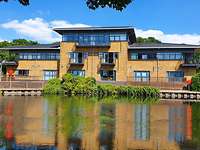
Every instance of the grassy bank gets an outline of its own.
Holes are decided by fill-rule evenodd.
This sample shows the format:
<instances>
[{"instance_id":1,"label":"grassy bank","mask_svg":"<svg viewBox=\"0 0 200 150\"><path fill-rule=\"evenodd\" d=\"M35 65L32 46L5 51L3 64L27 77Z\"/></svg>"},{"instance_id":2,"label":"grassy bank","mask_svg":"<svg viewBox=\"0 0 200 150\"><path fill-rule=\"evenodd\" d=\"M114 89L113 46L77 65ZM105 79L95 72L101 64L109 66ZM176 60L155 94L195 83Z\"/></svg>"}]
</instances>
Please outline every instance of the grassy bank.
<instances>
[{"instance_id":1,"label":"grassy bank","mask_svg":"<svg viewBox=\"0 0 200 150\"><path fill-rule=\"evenodd\" d=\"M67 74L63 76L62 80L58 79L53 79L48 81L47 85L44 88L44 94L49 95L64 94L70 96L78 96L76 95L91 96L104 97L111 96L120 97L149 98L158 98L159 96L159 91L157 88L149 87L143 87L123 86L119 86L108 84L97 84L95 79L90 77L84 78L86 77L80 77L72 76L71 74Z\"/></svg>"}]
</instances>

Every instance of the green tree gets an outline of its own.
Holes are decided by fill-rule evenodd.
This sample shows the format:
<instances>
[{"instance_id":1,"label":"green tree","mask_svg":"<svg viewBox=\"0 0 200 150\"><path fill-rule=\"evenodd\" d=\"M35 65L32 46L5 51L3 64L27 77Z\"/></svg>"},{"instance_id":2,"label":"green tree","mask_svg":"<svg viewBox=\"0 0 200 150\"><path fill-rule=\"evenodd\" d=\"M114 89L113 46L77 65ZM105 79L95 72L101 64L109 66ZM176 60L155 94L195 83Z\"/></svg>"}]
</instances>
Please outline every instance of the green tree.
<instances>
[{"instance_id":1,"label":"green tree","mask_svg":"<svg viewBox=\"0 0 200 150\"><path fill-rule=\"evenodd\" d=\"M195 91L200 91L200 73L195 74L192 78L192 90Z\"/></svg>"},{"instance_id":2,"label":"green tree","mask_svg":"<svg viewBox=\"0 0 200 150\"><path fill-rule=\"evenodd\" d=\"M27 46L34 45L38 44L38 42L30 40L22 39L15 39L12 41L4 41L0 42L0 48L4 47L15 46Z\"/></svg>"},{"instance_id":3,"label":"green tree","mask_svg":"<svg viewBox=\"0 0 200 150\"><path fill-rule=\"evenodd\" d=\"M103 7L101 8L107 7L115 9L121 11L129 5L133 0L85 0L87 5L89 8L94 10L100 7ZM18 0L21 4L26 6L29 5L29 0ZM0 0L0 2L7 2L10 0Z\"/></svg>"},{"instance_id":4,"label":"green tree","mask_svg":"<svg viewBox=\"0 0 200 150\"><path fill-rule=\"evenodd\" d=\"M192 63L199 64L200 64L200 52L196 52L196 54L195 52L192 59Z\"/></svg>"},{"instance_id":5,"label":"green tree","mask_svg":"<svg viewBox=\"0 0 200 150\"><path fill-rule=\"evenodd\" d=\"M25 5L29 5L29 0L18 0L21 4L27 6ZM0 0L0 2L8 2L10 0Z\"/></svg>"},{"instance_id":6,"label":"green tree","mask_svg":"<svg viewBox=\"0 0 200 150\"><path fill-rule=\"evenodd\" d=\"M12 53L11 53L8 51L0 51L0 62L5 61L15 61L16 59L16 54Z\"/></svg>"},{"instance_id":7,"label":"green tree","mask_svg":"<svg viewBox=\"0 0 200 150\"><path fill-rule=\"evenodd\" d=\"M137 43L160 43L162 42L158 40L153 37L144 38L140 37L139 36L136 40Z\"/></svg>"}]
</instances>

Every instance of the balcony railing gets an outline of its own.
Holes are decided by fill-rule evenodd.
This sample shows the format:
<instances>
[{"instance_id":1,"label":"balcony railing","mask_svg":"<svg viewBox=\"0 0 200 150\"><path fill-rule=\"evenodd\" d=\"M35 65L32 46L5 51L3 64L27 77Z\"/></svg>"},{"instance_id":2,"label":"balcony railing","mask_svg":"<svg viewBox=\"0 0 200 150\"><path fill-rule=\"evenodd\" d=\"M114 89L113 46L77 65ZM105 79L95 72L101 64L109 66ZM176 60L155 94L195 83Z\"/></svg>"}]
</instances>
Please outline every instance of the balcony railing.
<instances>
[{"instance_id":1,"label":"balcony railing","mask_svg":"<svg viewBox=\"0 0 200 150\"><path fill-rule=\"evenodd\" d=\"M100 61L101 65L112 65L112 66L116 64L116 60L111 58L112 59L107 59L107 60L102 58Z\"/></svg>"},{"instance_id":2,"label":"balcony railing","mask_svg":"<svg viewBox=\"0 0 200 150\"><path fill-rule=\"evenodd\" d=\"M184 67L195 67L200 66L200 61L195 60L191 58L192 59L185 59L184 63L181 65Z\"/></svg>"},{"instance_id":3,"label":"balcony railing","mask_svg":"<svg viewBox=\"0 0 200 150\"><path fill-rule=\"evenodd\" d=\"M69 62L71 65L84 65L84 58L79 58L81 59L70 59Z\"/></svg>"},{"instance_id":4,"label":"balcony railing","mask_svg":"<svg viewBox=\"0 0 200 150\"><path fill-rule=\"evenodd\" d=\"M94 42L96 41L90 42L82 42L78 41L80 42L76 43L76 46L81 47L109 47L110 46L110 42L109 41L101 42Z\"/></svg>"},{"instance_id":5,"label":"balcony railing","mask_svg":"<svg viewBox=\"0 0 200 150\"><path fill-rule=\"evenodd\" d=\"M126 80L128 80L127 84L129 85L138 86L151 86L156 87L160 89L165 89L169 90L172 89L183 89L183 88L186 84L184 80L184 78L180 77L173 77L175 78L169 77L170 78L164 77L165 78L157 77L159 78L155 77L145 78L140 78L128 77L128 79Z\"/></svg>"}]
</instances>

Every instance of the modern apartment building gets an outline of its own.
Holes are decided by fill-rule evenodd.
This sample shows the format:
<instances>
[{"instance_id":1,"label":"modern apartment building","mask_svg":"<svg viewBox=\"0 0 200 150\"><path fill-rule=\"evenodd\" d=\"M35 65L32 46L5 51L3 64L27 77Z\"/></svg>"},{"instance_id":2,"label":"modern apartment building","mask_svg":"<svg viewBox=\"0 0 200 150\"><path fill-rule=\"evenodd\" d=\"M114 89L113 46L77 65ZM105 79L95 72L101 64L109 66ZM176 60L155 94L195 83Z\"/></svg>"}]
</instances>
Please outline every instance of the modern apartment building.
<instances>
[{"instance_id":1,"label":"modern apartment building","mask_svg":"<svg viewBox=\"0 0 200 150\"><path fill-rule=\"evenodd\" d=\"M7 72L11 74L13 72L16 79L25 78L29 79L46 80L56 77L61 77L66 73L71 73L75 75L90 77L94 77L98 81L121 81L125 82L130 81L138 82L157 81L159 80L180 82L186 79L191 79L191 76L196 73L198 66L192 59L194 54L200 47L195 45L175 44L164 43L156 44L142 44L136 43L136 36L133 27L85 27L83 28L56 28L53 30L63 36L61 43L36 45L37 46L13 47L1 48L1 50L8 50L18 54L18 61L15 63L7 62L3 63L7 66Z\"/></svg>"}]
</instances>

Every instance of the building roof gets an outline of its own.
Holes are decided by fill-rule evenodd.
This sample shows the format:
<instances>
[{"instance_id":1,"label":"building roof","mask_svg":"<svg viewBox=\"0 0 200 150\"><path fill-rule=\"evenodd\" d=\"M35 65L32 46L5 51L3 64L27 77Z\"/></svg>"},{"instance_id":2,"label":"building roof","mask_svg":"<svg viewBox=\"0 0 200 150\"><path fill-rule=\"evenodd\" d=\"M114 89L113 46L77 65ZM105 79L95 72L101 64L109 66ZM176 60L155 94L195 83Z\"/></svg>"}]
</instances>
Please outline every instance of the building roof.
<instances>
[{"instance_id":1,"label":"building roof","mask_svg":"<svg viewBox=\"0 0 200 150\"><path fill-rule=\"evenodd\" d=\"M1 50L22 50L37 49L45 49L43 50L48 49L52 49L59 50L60 48L60 44L58 41L57 43L49 44L40 44L28 46L12 46L1 48L0 49Z\"/></svg>"},{"instance_id":2,"label":"building roof","mask_svg":"<svg viewBox=\"0 0 200 150\"><path fill-rule=\"evenodd\" d=\"M134 43L136 40L135 32L133 27L129 26L116 26L112 27L84 27L68 28L54 28L53 30L58 33L62 35L62 34L66 33L70 33L74 32L72 33L87 32L97 32L95 31L102 32L124 32L124 31L128 33L129 37L131 43Z\"/></svg>"},{"instance_id":3,"label":"building roof","mask_svg":"<svg viewBox=\"0 0 200 150\"><path fill-rule=\"evenodd\" d=\"M128 31L133 30L134 32L134 28L130 26L116 26L114 27L83 27L67 28L54 28L53 30L61 34L64 32L75 32L79 31L77 32L86 31L117 31L121 30L119 31L125 31L123 30Z\"/></svg>"},{"instance_id":4,"label":"building roof","mask_svg":"<svg viewBox=\"0 0 200 150\"><path fill-rule=\"evenodd\" d=\"M195 49L200 48L200 45L193 45L181 44L165 43L149 43L151 44L147 43L134 43L130 45L129 44L129 49L170 49L174 48L179 49Z\"/></svg>"}]
</instances>

